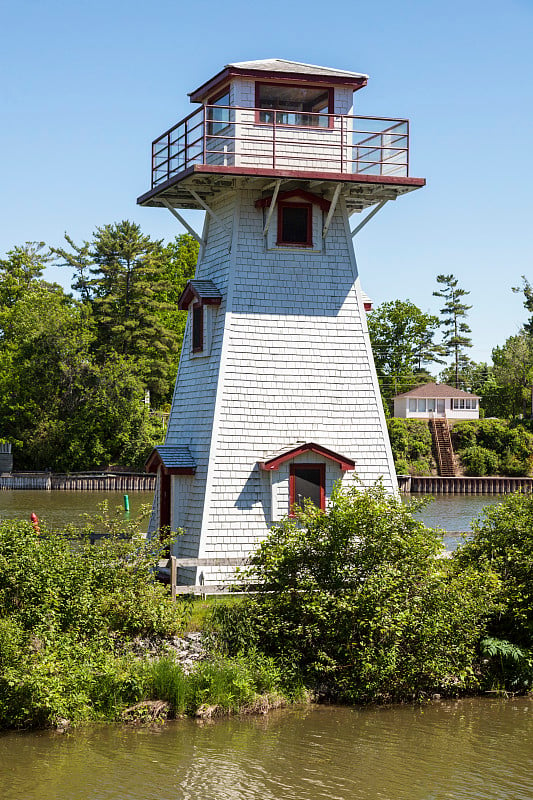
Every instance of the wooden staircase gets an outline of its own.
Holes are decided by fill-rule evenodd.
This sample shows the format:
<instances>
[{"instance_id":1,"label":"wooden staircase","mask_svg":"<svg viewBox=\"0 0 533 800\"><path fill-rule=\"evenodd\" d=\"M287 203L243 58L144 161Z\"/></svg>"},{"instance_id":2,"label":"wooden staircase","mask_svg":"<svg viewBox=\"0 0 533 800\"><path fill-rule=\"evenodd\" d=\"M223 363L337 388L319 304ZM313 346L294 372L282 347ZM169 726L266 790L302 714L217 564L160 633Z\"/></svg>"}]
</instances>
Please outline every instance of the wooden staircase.
<instances>
[{"instance_id":1,"label":"wooden staircase","mask_svg":"<svg viewBox=\"0 0 533 800\"><path fill-rule=\"evenodd\" d=\"M455 477L455 466L453 449L447 420L442 418L432 418L430 421L430 428L432 433L435 451L437 456L439 475L445 477Z\"/></svg>"}]
</instances>

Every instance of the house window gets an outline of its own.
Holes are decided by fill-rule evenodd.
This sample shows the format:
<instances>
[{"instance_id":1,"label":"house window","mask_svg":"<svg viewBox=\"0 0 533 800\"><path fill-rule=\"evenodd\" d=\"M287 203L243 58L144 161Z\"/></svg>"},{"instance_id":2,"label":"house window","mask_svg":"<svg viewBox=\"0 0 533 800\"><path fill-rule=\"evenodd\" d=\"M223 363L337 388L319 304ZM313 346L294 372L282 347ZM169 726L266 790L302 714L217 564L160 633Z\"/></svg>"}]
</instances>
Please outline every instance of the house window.
<instances>
[{"instance_id":1,"label":"house window","mask_svg":"<svg viewBox=\"0 0 533 800\"><path fill-rule=\"evenodd\" d=\"M256 83L256 95L257 121L263 123L274 123L274 113L276 124L327 128L331 126L333 118L328 115L333 113L333 88Z\"/></svg>"},{"instance_id":2,"label":"house window","mask_svg":"<svg viewBox=\"0 0 533 800\"><path fill-rule=\"evenodd\" d=\"M303 508L306 500L309 500L320 509L325 510L325 464L292 464L290 468L290 508L291 512L296 507Z\"/></svg>"},{"instance_id":3,"label":"house window","mask_svg":"<svg viewBox=\"0 0 533 800\"><path fill-rule=\"evenodd\" d=\"M230 95L228 89L223 94L210 101L209 106L206 110L207 118L207 131L208 135L216 135L226 128L231 121L231 117L232 109L228 108L230 104Z\"/></svg>"},{"instance_id":4,"label":"house window","mask_svg":"<svg viewBox=\"0 0 533 800\"><path fill-rule=\"evenodd\" d=\"M409 412L416 412L417 410L417 400L415 399L409 399Z\"/></svg>"},{"instance_id":5,"label":"house window","mask_svg":"<svg viewBox=\"0 0 533 800\"><path fill-rule=\"evenodd\" d=\"M304 247L312 247L313 243L312 238L312 205L309 203L300 203L278 202L278 234L277 245L284 245Z\"/></svg>"},{"instance_id":6,"label":"house window","mask_svg":"<svg viewBox=\"0 0 533 800\"><path fill-rule=\"evenodd\" d=\"M424 399L419 399L418 402L418 412L426 412L426 400Z\"/></svg>"},{"instance_id":7,"label":"house window","mask_svg":"<svg viewBox=\"0 0 533 800\"><path fill-rule=\"evenodd\" d=\"M476 410L477 406L477 400L473 399L472 401L471 399L471 408L472 410Z\"/></svg>"},{"instance_id":8,"label":"house window","mask_svg":"<svg viewBox=\"0 0 533 800\"><path fill-rule=\"evenodd\" d=\"M192 313L192 349L194 353L201 352L203 351L204 343L204 309L203 305L197 304L193 306Z\"/></svg>"}]
</instances>

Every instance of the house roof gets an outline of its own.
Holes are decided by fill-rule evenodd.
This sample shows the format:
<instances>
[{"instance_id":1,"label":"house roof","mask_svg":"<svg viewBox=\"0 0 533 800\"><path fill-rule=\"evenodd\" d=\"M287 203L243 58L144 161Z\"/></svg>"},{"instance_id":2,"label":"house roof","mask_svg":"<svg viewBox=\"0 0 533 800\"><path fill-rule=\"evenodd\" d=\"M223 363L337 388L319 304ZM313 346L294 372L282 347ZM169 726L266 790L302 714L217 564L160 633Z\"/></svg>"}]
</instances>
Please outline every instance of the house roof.
<instances>
[{"instance_id":1,"label":"house roof","mask_svg":"<svg viewBox=\"0 0 533 800\"><path fill-rule=\"evenodd\" d=\"M145 471L155 473L160 466L166 474L194 474L196 470L196 463L188 447L186 446L162 445L154 449L145 463Z\"/></svg>"},{"instance_id":2,"label":"house roof","mask_svg":"<svg viewBox=\"0 0 533 800\"><path fill-rule=\"evenodd\" d=\"M393 399L405 397L428 398L452 398L456 397L463 398L474 398L479 399L479 396L444 384L431 383L427 383L406 392L396 395Z\"/></svg>"},{"instance_id":3,"label":"house roof","mask_svg":"<svg viewBox=\"0 0 533 800\"><path fill-rule=\"evenodd\" d=\"M222 295L213 282L209 280L189 280L178 301L178 308L181 310L186 310L191 302L195 300L203 304L218 305L221 303Z\"/></svg>"},{"instance_id":4,"label":"house roof","mask_svg":"<svg viewBox=\"0 0 533 800\"><path fill-rule=\"evenodd\" d=\"M275 58L250 61L229 63L216 75L189 94L191 102L204 102L232 77L236 76L257 78L263 80L305 82L317 84L325 83L329 85L348 85L353 87L354 91L366 85L369 78L366 74L282 59Z\"/></svg>"},{"instance_id":5,"label":"house roof","mask_svg":"<svg viewBox=\"0 0 533 800\"><path fill-rule=\"evenodd\" d=\"M264 460L259 462L260 468L266 470L273 470L278 469L281 464L305 452L313 452L337 463L343 471L352 470L355 468L355 462L351 459L321 445L311 442L298 442L281 449L273 454L266 455Z\"/></svg>"}]
</instances>

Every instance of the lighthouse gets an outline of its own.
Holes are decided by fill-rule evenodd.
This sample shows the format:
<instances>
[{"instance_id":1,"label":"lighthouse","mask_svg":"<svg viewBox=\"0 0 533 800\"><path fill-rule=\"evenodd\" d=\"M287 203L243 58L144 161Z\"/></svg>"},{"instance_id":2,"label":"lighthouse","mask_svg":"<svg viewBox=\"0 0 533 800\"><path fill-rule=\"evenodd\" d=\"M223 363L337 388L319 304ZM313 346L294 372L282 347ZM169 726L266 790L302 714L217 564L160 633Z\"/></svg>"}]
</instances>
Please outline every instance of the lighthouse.
<instances>
[{"instance_id":1,"label":"lighthouse","mask_svg":"<svg viewBox=\"0 0 533 800\"><path fill-rule=\"evenodd\" d=\"M152 188L137 200L140 205L161 207L174 215L201 244L195 276L186 286L178 304L189 314L165 442L151 453L146 469L159 475L150 528L184 529L174 545L176 556L204 559L247 556L277 520L292 513L308 499L326 511L335 484L369 486L380 480L391 493L398 488L365 318L365 297L361 290L353 242L358 232L387 202L424 185L424 179L409 176L409 127L408 120L355 116L353 100L369 79L364 74L279 59L231 63L189 95L198 108L152 142ZM203 230L197 233L182 215L183 208L205 211ZM204 581L217 581L219 568L202 568ZM194 568L180 573L185 584L199 580Z\"/></svg>"}]
</instances>

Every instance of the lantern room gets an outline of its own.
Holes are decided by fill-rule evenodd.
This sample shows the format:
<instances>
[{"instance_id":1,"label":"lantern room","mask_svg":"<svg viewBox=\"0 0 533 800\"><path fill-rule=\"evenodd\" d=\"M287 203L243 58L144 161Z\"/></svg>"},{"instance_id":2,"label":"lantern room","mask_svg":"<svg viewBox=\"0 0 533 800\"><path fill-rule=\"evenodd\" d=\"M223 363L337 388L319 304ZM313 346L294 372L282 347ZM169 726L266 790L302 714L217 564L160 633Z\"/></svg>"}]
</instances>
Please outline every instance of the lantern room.
<instances>
[{"instance_id":1,"label":"lantern room","mask_svg":"<svg viewBox=\"0 0 533 800\"><path fill-rule=\"evenodd\" d=\"M205 209L201 189L208 186L210 194L226 190L235 177L250 177L267 186L274 177L297 181L301 189L327 191L327 184L343 182L348 212L359 211L425 185L424 179L409 177L409 121L404 119L355 116L353 112L353 94L367 85L368 75L279 59L231 63L189 95L192 102L200 104L198 108L152 142L152 187L137 200L141 205Z\"/></svg>"}]
</instances>

